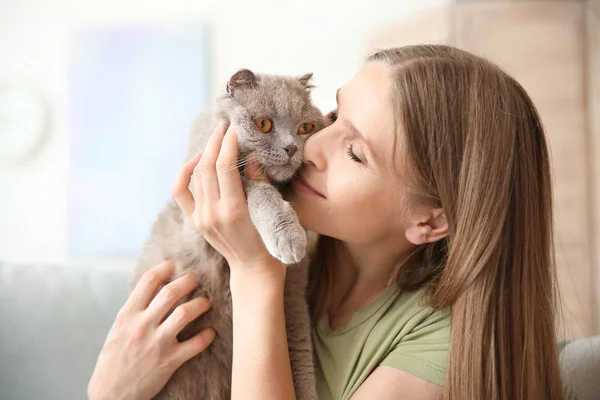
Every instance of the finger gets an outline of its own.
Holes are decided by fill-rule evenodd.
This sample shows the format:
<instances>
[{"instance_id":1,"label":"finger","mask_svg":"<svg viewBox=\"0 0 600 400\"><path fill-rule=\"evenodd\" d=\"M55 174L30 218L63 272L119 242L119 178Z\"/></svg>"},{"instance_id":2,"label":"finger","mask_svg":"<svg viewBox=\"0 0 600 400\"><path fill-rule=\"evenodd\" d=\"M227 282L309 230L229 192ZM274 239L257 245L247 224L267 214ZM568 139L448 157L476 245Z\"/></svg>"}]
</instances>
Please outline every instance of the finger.
<instances>
[{"instance_id":1,"label":"finger","mask_svg":"<svg viewBox=\"0 0 600 400\"><path fill-rule=\"evenodd\" d=\"M188 273L176 279L164 286L150 303L147 309L148 314L152 320L158 324L170 310L174 307L176 303L198 286L198 282L194 274Z\"/></svg>"},{"instance_id":2,"label":"finger","mask_svg":"<svg viewBox=\"0 0 600 400\"><path fill-rule=\"evenodd\" d=\"M194 197L190 191L189 186L192 173L195 167L201 158L201 154L197 154L181 167L172 190L172 196L180 208L189 219L194 211Z\"/></svg>"},{"instance_id":3,"label":"finger","mask_svg":"<svg viewBox=\"0 0 600 400\"><path fill-rule=\"evenodd\" d=\"M160 286L172 276L174 268L173 262L166 260L145 272L140 279L134 288L125 305L124 308L133 311L138 311L145 310L152 299L156 294Z\"/></svg>"},{"instance_id":4,"label":"finger","mask_svg":"<svg viewBox=\"0 0 600 400\"><path fill-rule=\"evenodd\" d=\"M181 304L175 308L175 309L166 319L161 325L159 329L160 335L170 340L171 339L176 338L177 334L189 323L210 309L211 304L207 298L203 297L197 297L185 303Z\"/></svg>"},{"instance_id":5,"label":"finger","mask_svg":"<svg viewBox=\"0 0 600 400\"><path fill-rule=\"evenodd\" d=\"M263 169L261 165L255 160L254 160L245 165L245 175L248 179L253 180L263 181L268 183L269 181L265 174Z\"/></svg>"},{"instance_id":6,"label":"finger","mask_svg":"<svg viewBox=\"0 0 600 400\"><path fill-rule=\"evenodd\" d=\"M202 179L202 174L197 164L191 177L193 197L194 209L198 208L200 210L204 202L203 186Z\"/></svg>"},{"instance_id":7,"label":"finger","mask_svg":"<svg viewBox=\"0 0 600 400\"><path fill-rule=\"evenodd\" d=\"M204 329L194 336L178 344L174 354L175 362L179 366L191 358L205 350L213 341L216 336L216 331L211 327L210 327Z\"/></svg>"},{"instance_id":8,"label":"finger","mask_svg":"<svg viewBox=\"0 0 600 400\"><path fill-rule=\"evenodd\" d=\"M228 198L230 199L244 197L241 179L237 168L238 158L238 149L237 132L234 127L230 126L225 135L217 162L217 172L221 194L221 198Z\"/></svg>"},{"instance_id":9,"label":"finger","mask_svg":"<svg viewBox=\"0 0 600 400\"><path fill-rule=\"evenodd\" d=\"M204 202L210 203L214 203L220 198L220 194L218 180L216 172L216 163L221 147L222 141L228 126L228 123L220 122L211 135L206 146L202 159L196 167L194 173L196 174L200 174L203 190Z\"/></svg>"}]
</instances>

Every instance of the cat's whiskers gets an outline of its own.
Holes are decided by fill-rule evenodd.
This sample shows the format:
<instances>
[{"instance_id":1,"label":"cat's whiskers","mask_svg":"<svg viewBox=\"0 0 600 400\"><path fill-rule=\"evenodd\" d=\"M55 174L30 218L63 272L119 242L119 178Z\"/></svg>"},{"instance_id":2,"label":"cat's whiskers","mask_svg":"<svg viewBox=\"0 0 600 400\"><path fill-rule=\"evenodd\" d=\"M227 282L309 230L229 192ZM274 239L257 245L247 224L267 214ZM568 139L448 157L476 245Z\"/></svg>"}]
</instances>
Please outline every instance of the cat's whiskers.
<instances>
[{"instance_id":1,"label":"cat's whiskers","mask_svg":"<svg viewBox=\"0 0 600 400\"><path fill-rule=\"evenodd\" d=\"M245 159L241 160L243 161L238 161L237 167L243 166L251 162L257 161L257 157L253 155L253 157L249 157Z\"/></svg>"},{"instance_id":2,"label":"cat's whiskers","mask_svg":"<svg viewBox=\"0 0 600 400\"><path fill-rule=\"evenodd\" d=\"M258 157L256 153L252 153L247 156L239 160L238 159L238 164L256 160L258 159Z\"/></svg>"},{"instance_id":3,"label":"cat's whiskers","mask_svg":"<svg viewBox=\"0 0 600 400\"><path fill-rule=\"evenodd\" d=\"M257 157L254 153L239 162L234 166L224 171L226 172L233 171L237 171L239 168L244 166L252 162L257 160Z\"/></svg>"},{"instance_id":4,"label":"cat's whiskers","mask_svg":"<svg viewBox=\"0 0 600 400\"><path fill-rule=\"evenodd\" d=\"M257 174L258 174L264 171L264 166L260 165L258 170L256 171L252 177L251 179L250 177L251 180L255 178Z\"/></svg>"}]
</instances>

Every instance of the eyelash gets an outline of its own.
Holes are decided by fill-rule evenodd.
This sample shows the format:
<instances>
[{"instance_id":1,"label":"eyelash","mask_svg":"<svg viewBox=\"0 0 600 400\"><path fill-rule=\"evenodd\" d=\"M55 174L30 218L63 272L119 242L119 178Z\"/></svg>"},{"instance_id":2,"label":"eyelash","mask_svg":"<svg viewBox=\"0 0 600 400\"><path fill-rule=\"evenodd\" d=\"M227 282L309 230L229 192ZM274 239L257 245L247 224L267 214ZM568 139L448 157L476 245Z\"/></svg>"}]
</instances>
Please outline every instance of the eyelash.
<instances>
[{"instance_id":1,"label":"eyelash","mask_svg":"<svg viewBox=\"0 0 600 400\"><path fill-rule=\"evenodd\" d=\"M346 151L348 155L354 162L361 163L362 161L353 153L352 149L352 145L349 145L349 146Z\"/></svg>"},{"instance_id":2,"label":"eyelash","mask_svg":"<svg viewBox=\"0 0 600 400\"><path fill-rule=\"evenodd\" d=\"M362 163L362 160L357 157L356 154L353 153L352 149L352 145L350 144L346 151L346 152L350 158L353 162ZM328 115L328 118L334 123L337 119L337 114L335 111L331 111Z\"/></svg>"}]
</instances>

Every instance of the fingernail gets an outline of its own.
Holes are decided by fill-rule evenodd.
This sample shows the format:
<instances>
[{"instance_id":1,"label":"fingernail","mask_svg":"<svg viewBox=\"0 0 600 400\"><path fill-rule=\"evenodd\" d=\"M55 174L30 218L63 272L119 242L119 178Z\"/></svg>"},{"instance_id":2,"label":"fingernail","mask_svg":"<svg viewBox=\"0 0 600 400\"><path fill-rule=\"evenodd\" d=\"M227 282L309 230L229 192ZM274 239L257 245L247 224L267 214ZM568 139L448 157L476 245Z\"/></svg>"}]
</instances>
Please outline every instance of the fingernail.
<instances>
[{"instance_id":1,"label":"fingernail","mask_svg":"<svg viewBox=\"0 0 600 400\"><path fill-rule=\"evenodd\" d=\"M197 159L201 156L201 153L198 153L194 155L188 162L191 162Z\"/></svg>"},{"instance_id":2,"label":"fingernail","mask_svg":"<svg viewBox=\"0 0 600 400\"><path fill-rule=\"evenodd\" d=\"M227 122L229 121L222 119L218 122L218 126L223 126L229 123Z\"/></svg>"}]
</instances>

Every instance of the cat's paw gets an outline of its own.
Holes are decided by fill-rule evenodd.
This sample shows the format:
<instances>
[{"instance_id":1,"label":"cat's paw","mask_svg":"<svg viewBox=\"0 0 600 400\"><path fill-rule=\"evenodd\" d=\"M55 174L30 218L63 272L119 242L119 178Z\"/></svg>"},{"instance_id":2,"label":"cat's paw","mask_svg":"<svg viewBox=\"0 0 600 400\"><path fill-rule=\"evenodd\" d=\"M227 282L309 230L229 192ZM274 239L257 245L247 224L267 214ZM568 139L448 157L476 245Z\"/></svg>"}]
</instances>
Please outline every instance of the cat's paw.
<instances>
[{"instance_id":1,"label":"cat's paw","mask_svg":"<svg viewBox=\"0 0 600 400\"><path fill-rule=\"evenodd\" d=\"M297 223L288 223L279 227L268 234L266 238L263 238L266 246L271 255L278 259L286 265L295 264L301 261L306 254L307 244L307 236L305 230Z\"/></svg>"}]
</instances>

